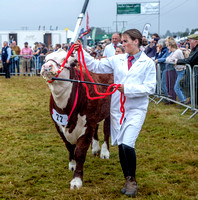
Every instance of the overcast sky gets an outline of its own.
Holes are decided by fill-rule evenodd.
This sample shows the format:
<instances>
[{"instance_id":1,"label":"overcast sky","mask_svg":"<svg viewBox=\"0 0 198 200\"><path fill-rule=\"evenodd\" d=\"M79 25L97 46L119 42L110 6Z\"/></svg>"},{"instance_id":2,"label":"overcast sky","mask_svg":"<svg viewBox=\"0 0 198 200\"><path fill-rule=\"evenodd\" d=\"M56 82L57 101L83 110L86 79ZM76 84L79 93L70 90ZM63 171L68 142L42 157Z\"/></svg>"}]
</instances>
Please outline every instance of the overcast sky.
<instances>
[{"instance_id":1,"label":"overcast sky","mask_svg":"<svg viewBox=\"0 0 198 200\"><path fill-rule=\"evenodd\" d=\"M81 11L85 0L0 0L0 30L18 30L24 27L28 27L29 30L37 30L39 26L43 27L44 25L48 30L51 26L55 29L56 25L60 29L68 28L73 31L77 22L77 18ZM198 28L198 0L160 0L160 34L164 34L168 29L172 32L183 31L187 28L191 29ZM89 16L89 21L90 27L105 27L105 30L116 31L116 25L114 22L116 19L116 3L128 3L149 2L153 2L157 0L89 0L88 10ZM151 23L150 33L158 32L159 28L159 20L158 15L123 15L125 16L118 15L118 21L126 21L125 25L126 29L135 28L142 30L145 23ZM122 28L122 23L117 27L119 32ZM85 27L86 18L84 18L82 26Z\"/></svg>"}]
</instances>

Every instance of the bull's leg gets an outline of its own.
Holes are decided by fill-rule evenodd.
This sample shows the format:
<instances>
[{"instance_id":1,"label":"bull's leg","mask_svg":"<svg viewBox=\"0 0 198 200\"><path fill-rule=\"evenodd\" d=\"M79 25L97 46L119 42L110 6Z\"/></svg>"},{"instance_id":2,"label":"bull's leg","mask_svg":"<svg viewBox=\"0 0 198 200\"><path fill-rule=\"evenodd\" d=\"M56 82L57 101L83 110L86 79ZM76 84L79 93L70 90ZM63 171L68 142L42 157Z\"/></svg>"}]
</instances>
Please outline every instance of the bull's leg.
<instances>
[{"instance_id":1,"label":"bull's leg","mask_svg":"<svg viewBox=\"0 0 198 200\"><path fill-rule=\"evenodd\" d=\"M110 154L109 151L109 145L110 129L110 116L108 117L104 120L103 130L104 132L104 143L102 144L100 156L102 159L109 159Z\"/></svg>"},{"instance_id":2,"label":"bull's leg","mask_svg":"<svg viewBox=\"0 0 198 200\"><path fill-rule=\"evenodd\" d=\"M98 136L98 130L99 124L97 124L97 127L96 127L94 135L92 139L92 154L96 156L99 155L100 151L99 141Z\"/></svg>"},{"instance_id":3,"label":"bull's leg","mask_svg":"<svg viewBox=\"0 0 198 200\"><path fill-rule=\"evenodd\" d=\"M69 143L66 139L59 126L57 125L56 124L57 131L58 129L59 134L64 142L67 149L69 153L69 170L74 171L76 168L76 162L74 158L74 152L76 145L73 145Z\"/></svg>"},{"instance_id":4,"label":"bull's leg","mask_svg":"<svg viewBox=\"0 0 198 200\"><path fill-rule=\"evenodd\" d=\"M92 132L91 127L89 131L87 127L85 134L78 139L74 153L74 157L76 162L76 169L75 169L72 181L70 183L70 189L79 188L83 187L82 186L83 174L83 167L85 160L88 148L89 148L92 139L93 131Z\"/></svg>"}]
</instances>

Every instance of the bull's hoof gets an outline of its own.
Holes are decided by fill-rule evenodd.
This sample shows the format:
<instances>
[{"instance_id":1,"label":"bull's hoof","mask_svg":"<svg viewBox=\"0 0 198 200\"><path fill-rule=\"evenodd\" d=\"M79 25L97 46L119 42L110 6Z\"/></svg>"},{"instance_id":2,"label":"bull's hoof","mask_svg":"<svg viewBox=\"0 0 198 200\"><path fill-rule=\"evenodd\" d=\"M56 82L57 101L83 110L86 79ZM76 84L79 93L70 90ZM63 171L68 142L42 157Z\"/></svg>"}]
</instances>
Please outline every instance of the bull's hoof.
<instances>
[{"instance_id":1,"label":"bull's hoof","mask_svg":"<svg viewBox=\"0 0 198 200\"><path fill-rule=\"evenodd\" d=\"M107 146L106 142L104 142L101 149L100 157L103 159L109 159L110 154L108 149Z\"/></svg>"},{"instance_id":2,"label":"bull's hoof","mask_svg":"<svg viewBox=\"0 0 198 200\"><path fill-rule=\"evenodd\" d=\"M82 182L81 178L77 177L76 177L73 179L72 180L70 183L70 189L73 189L71 190L78 188L76 189L80 189L82 186Z\"/></svg>"},{"instance_id":3,"label":"bull's hoof","mask_svg":"<svg viewBox=\"0 0 198 200\"><path fill-rule=\"evenodd\" d=\"M75 160L71 160L69 163L69 169L70 171L74 171L76 168L76 161Z\"/></svg>"},{"instance_id":4,"label":"bull's hoof","mask_svg":"<svg viewBox=\"0 0 198 200\"><path fill-rule=\"evenodd\" d=\"M100 154L100 150L99 141L98 141L94 139L92 139L92 153L94 156L98 156Z\"/></svg>"}]
</instances>

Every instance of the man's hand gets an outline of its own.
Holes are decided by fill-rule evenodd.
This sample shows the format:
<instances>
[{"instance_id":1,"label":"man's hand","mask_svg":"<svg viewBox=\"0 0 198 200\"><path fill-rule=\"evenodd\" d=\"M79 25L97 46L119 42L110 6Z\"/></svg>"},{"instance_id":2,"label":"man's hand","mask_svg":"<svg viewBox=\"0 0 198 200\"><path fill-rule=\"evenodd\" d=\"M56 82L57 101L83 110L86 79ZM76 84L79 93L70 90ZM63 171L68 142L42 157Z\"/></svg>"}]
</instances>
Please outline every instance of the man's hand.
<instances>
[{"instance_id":1,"label":"man's hand","mask_svg":"<svg viewBox=\"0 0 198 200\"><path fill-rule=\"evenodd\" d=\"M118 90L122 93L124 93L124 84L121 84L118 88ZM116 86L113 87L116 88Z\"/></svg>"},{"instance_id":2,"label":"man's hand","mask_svg":"<svg viewBox=\"0 0 198 200\"><path fill-rule=\"evenodd\" d=\"M6 61L7 65L9 63L9 59L7 59Z\"/></svg>"},{"instance_id":3,"label":"man's hand","mask_svg":"<svg viewBox=\"0 0 198 200\"><path fill-rule=\"evenodd\" d=\"M80 40L77 40L74 44L74 50L77 51L78 51L80 44L82 47L82 42L81 44Z\"/></svg>"}]
</instances>

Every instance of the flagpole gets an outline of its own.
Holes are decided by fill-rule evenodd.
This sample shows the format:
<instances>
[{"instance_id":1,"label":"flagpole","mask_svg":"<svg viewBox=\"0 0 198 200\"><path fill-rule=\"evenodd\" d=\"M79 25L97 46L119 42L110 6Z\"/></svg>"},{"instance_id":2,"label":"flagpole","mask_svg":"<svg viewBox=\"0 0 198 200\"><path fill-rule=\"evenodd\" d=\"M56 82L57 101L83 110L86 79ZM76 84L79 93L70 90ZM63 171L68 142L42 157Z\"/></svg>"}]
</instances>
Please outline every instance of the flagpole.
<instances>
[{"instance_id":1,"label":"flagpole","mask_svg":"<svg viewBox=\"0 0 198 200\"><path fill-rule=\"evenodd\" d=\"M73 35L71 40L70 43L74 42L76 40L78 33L80 27L84 16L89 2L89 0L85 0L82 10L77 20L77 22Z\"/></svg>"}]
</instances>

